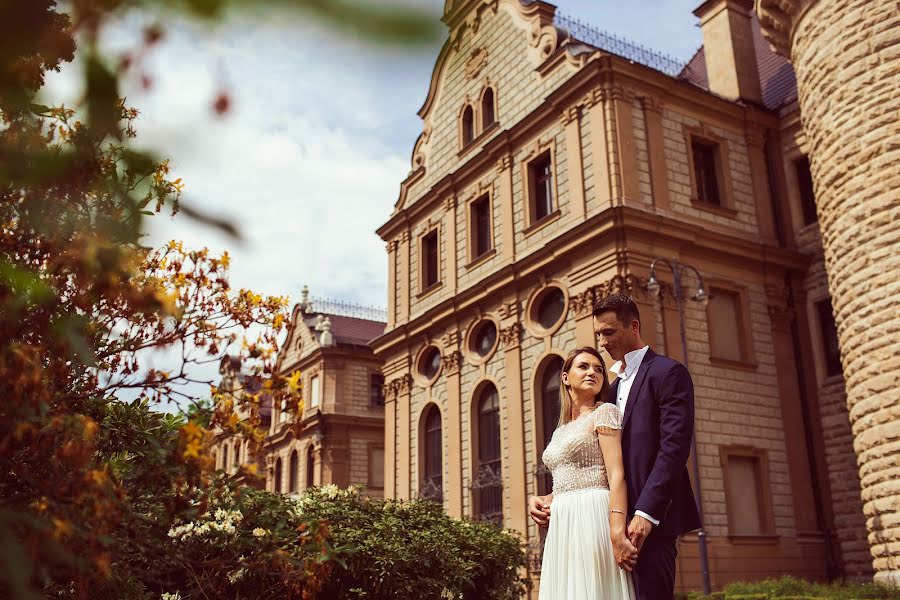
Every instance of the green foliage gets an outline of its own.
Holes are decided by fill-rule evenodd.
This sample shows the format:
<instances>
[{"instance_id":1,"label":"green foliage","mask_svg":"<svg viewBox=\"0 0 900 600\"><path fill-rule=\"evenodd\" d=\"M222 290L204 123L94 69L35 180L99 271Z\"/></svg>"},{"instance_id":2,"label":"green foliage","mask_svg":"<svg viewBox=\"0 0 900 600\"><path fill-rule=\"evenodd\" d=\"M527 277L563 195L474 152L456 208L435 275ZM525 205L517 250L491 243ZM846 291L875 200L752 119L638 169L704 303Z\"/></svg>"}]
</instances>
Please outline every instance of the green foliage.
<instances>
[{"instance_id":1,"label":"green foliage","mask_svg":"<svg viewBox=\"0 0 900 600\"><path fill-rule=\"evenodd\" d=\"M401 598L518 599L527 588L527 580L522 578L525 558L520 539L514 533L501 530L490 524L454 519L448 516L438 504L427 501L402 501L367 499L355 489L340 490L332 485L308 491L299 502L303 515L310 519L330 522L333 543L339 548L351 549L344 559L345 564L334 568L324 583L321 597L375 600Z\"/></svg>"},{"instance_id":2,"label":"green foliage","mask_svg":"<svg viewBox=\"0 0 900 600\"><path fill-rule=\"evenodd\" d=\"M698 592L680 595L683 600L702 600L706 599L727 600L847 600L900 599L900 589L873 583L843 583L839 582L828 584L814 583L788 576L777 579L769 579L753 582L737 582L726 585L723 591L706 596Z\"/></svg>"}]
</instances>

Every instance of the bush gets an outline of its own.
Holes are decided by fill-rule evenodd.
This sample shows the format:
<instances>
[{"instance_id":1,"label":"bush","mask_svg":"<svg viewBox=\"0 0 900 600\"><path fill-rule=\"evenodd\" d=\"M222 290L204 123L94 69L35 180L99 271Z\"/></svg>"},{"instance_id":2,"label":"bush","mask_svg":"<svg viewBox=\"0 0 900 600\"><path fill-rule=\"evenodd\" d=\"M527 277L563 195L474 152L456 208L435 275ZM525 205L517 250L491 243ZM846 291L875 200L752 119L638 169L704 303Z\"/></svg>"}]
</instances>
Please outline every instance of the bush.
<instances>
[{"instance_id":1,"label":"bush","mask_svg":"<svg viewBox=\"0 0 900 600\"><path fill-rule=\"evenodd\" d=\"M528 581L521 575L527 560L519 537L488 524L456 519L447 516L440 505L427 501L403 501L370 499L361 495L358 489L341 490L334 486L310 489L298 502L303 519L329 523L331 542L342 555L342 564L335 565L326 578L321 593L322 598L347 598L373 600L403 598L434 598L511 600L520 598L527 589Z\"/></svg>"},{"instance_id":2,"label":"bush","mask_svg":"<svg viewBox=\"0 0 900 600\"><path fill-rule=\"evenodd\" d=\"M723 591L707 596L697 592L681 595L684 600L722 599L728 600L855 600L900 599L900 589L874 583L833 583L829 584L813 583L791 577L785 577L778 579L770 579L754 582L737 582L726 585Z\"/></svg>"}]
</instances>

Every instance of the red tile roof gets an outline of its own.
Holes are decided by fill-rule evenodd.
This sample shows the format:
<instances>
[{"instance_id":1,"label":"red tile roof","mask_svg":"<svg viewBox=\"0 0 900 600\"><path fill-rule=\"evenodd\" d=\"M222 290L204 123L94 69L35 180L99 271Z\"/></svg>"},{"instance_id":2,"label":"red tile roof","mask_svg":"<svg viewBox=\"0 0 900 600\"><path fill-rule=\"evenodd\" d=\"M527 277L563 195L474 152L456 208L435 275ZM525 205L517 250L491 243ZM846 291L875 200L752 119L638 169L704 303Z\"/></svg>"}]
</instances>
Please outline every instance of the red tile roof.
<instances>
[{"instance_id":1,"label":"red tile roof","mask_svg":"<svg viewBox=\"0 0 900 600\"><path fill-rule=\"evenodd\" d=\"M797 90L795 74L792 66L785 57L771 50L768 43L763 36L755 12L752 16L752 23L754 34L754 44L762 91L763 104L769 109L776 110L794 101L797 97ZM677 77L686 80L708 91L708 78L705 60L705 49L701 47Z\"/></svg>"},{"instance_id":2,"label":"red tile roof","mask_svg":"<svg viewBox=\"0 0 900 600\"><path fill-rule=\"evenodd\" d=\"M368 345L370 341L378 337L385 332L386 323L359 318L336 315L327 315L331 322L331 331L337 344Z\"/></svg>"}]
</instances>

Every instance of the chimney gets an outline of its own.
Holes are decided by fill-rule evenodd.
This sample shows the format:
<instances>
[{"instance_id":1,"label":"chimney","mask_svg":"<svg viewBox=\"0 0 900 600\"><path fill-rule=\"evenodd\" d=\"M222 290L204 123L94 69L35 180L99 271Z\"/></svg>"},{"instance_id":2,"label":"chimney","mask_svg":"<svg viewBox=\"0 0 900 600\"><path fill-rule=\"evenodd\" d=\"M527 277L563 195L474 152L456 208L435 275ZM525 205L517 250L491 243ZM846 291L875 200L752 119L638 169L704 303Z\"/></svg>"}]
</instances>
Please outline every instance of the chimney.
<instances>
[{"instance_id":1,"label":"chimney","mask_svg":"<svg viewBox=\"0 0 900 600\"><path fill-rule=\"evenodd\" d=\"M753 0L707 0L692 13L699 18L703 36L704 53L710 91L733 100L741 99L753 103L762 104L762 98L751 17L753 6Z\"/></svg>"}]
</instances>

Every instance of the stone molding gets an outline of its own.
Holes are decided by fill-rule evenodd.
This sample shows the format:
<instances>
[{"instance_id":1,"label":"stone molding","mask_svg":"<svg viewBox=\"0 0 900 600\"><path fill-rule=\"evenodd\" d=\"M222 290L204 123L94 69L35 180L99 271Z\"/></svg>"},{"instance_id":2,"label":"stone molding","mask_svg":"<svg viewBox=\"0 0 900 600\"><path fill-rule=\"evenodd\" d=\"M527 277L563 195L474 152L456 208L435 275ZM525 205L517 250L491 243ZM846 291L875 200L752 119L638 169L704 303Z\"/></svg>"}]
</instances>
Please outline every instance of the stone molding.
<instances>
[{"instance_id":1,"label":"stone molding","mask_svg":"<svg viewBox=\"0 0 900 600\"><path fill-rule=\"evenodd\" d=\"M755 9L764 36L774 50L786 56L790 57L791 40L794 26L798 21L800 16L808 6L816 0L757 0Z\"/></svg>"},{"instance_id":2,"label":"stone molding","mask_svg":"<svg viewBox=\"0 0 900 600\"><path fill-rule=\"evenodd\" d=\"M457 350L453 351L448 353L443 358L443 367L447 375L454 375L459 373L464 362L463 354Z\"/></svg>"}]
</instances>

